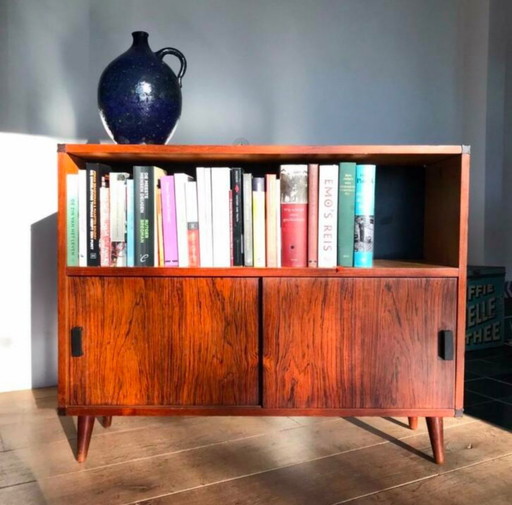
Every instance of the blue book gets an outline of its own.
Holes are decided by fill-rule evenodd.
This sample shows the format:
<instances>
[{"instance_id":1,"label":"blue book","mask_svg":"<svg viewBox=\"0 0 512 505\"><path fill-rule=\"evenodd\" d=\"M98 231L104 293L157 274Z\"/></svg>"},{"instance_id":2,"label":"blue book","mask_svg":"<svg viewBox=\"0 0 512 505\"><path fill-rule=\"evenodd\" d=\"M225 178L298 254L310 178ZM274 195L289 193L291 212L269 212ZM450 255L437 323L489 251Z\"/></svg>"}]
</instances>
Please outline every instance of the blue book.
<instances>
[{"instance_id":1,"label":"blue book","mask_svg":"<svg viewBox=\"0 0 512 505\"><path fill-rule=\"evenodd\" d=\"M354 267L373 267L374 236L374 221L376 165L356 165L356 172L355 199L354 237Z\"/></svg>"},{"instance_id":2,"label":"blue book","mask_svg":"<svg viewBox=\"0 0 512 505\"><path fill-rule=\"evenodd\" d=\"M134 235L134 179L128 179L127 182L127 267L134 267L135 250Z\"/></svg>"}]
</instances>

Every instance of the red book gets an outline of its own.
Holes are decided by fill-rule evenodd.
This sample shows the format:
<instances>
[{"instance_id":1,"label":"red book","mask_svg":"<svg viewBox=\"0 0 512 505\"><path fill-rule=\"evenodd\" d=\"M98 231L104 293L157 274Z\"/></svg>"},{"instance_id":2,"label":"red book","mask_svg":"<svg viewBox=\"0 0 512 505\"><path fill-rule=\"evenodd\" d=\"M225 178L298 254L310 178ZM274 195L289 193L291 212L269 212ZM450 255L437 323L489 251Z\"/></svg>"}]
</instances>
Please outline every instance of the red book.
<instances>
[{"instance_id":1,"label":"red book","mask_svg":"<svg viewBox=\"0 0 512 505\"><path fill-rule=\"evenodd\" d=\"M281 193L281 233L282 267L306 267L308 262L308 169L307 165L281 165L280 169Z\"/></svg>"},{"instance_id":2,"label":"red book","mask_svg":"<svg viewBox=\"0 0 512 505\"><path fill-rule=\"evenodd\" d=\"M308 267L318 267L318 169L318 164L310 164L308 168Z\"/></svg>"}]
</instances>

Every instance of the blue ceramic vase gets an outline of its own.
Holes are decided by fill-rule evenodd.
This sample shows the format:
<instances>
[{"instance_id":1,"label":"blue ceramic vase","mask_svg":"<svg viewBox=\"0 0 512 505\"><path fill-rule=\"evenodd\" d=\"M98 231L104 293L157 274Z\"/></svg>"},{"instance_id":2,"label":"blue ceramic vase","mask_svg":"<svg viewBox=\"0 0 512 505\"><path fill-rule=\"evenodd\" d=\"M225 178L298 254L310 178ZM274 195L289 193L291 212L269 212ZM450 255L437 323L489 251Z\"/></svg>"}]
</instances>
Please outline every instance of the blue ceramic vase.
<instances>
[{"instance_id":1,"label":"blue ceramic vase","mask_svg":"<svg viewBox=\"0 0 512 505\"><path fill-rule=\"evenodd\" d=\"M181 85L187 66L186 59L181 52L173 48L165 48L153 53L148 43L148 35L145 31L132 32L133 43L129 50L119 56L106 67L101 76L98 87L98 103L100 115L107 132L117 144L165 144L173 134L181 114L182 104ZM168 65L163 62L163 57L169 54L176 56L180 61L180 69L177 76Z\"/></svg>"}]
</instances>

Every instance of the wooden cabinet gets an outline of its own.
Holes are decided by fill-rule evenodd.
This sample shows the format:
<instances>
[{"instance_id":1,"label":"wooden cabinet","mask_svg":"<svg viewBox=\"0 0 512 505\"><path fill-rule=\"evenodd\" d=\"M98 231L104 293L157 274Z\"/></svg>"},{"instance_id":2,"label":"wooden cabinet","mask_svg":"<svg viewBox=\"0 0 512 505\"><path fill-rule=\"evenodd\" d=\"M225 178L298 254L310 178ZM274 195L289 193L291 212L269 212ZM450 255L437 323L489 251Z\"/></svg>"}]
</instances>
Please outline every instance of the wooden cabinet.
<instances>
[{"instance_id":1,"label":"wooden cabinet","mask_svg":"<svg viewBox=\"0 0 512 505\"><path fill-rule=\"evenodd\" d=\"M442 417L462 414L469 159L468 149L458 146L178 146L59 145L59 413L78 416L78 460L85 460L95 416L142 415L315 415L349 416L368 415L409 417L412 426L418 416L426 417L436 462L443 462ZM133 165L155 164L173 172L194 173L196 166L240 166L254 174L277 173L281 163L331 163L348 160L377 164L375 257L374 268L154 268L72 267L66 266L66 175L84 169L86 162L100 161L119 171L130 171Z\"/></svg>"}]
</instances>

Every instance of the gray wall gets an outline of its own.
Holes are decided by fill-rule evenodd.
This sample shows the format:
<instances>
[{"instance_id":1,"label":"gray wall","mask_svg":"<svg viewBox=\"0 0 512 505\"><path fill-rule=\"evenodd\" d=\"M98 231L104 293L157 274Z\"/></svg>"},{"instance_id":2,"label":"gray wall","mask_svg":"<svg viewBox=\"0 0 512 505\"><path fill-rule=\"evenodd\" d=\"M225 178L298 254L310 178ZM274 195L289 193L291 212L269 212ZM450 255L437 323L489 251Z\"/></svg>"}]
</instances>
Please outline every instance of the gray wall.
<instances>
[{"instance_id":1,"label":"gray wall","mask_svg":"<svg viewBox=\"0 0 512 505\"><path fill-rule=\"evenodd\" d=\"M511 141L512 66L507 26L512 18L507 0L261 0L253 2L234 0L203 1L141 0L0 0L0 132L21 134L27 150L48 149L48 143L31 141L40 136L96 142L107 139L96 110L96 86L103 67L130 46L132 30L148 30L153 50L174 45L185 54L190 65L183 86L183 115L172 143L230 143L243 136L253 143L472 144L472 169L470 235L470 262L507 264L511 268L512 237L500 233L512 214L505 184L510 192L512 151ZM17 317L31 318L31 335L16 335L0 321L0 348L11 361L23 359L2 346L2 337L11 343L19 338L31 340L31 348L48 357L30 368L34 385L54 383L54 343L49 340L54 332L54 319L46 316L54 311L55 297L38 285L54 286L54 268L50 246L40 255L48 264L32 261L26 268L38 267L38 275L32 275L32 310L19 306ZM40 250L53 222L47 211L53 193L48 192L32 203L38 211L31 215L32 252ZM31 386L24 367L20 367L19 382L6 382L0 374L0 389ZM45 154L36 170L54 181L54 159ZM12 237L21 232L19 223L7 224ZM8 272L7 259L0 255L0 274ZM6 195L5 209L15 205L16 195Z\"/></svg>"}]
</instances>

